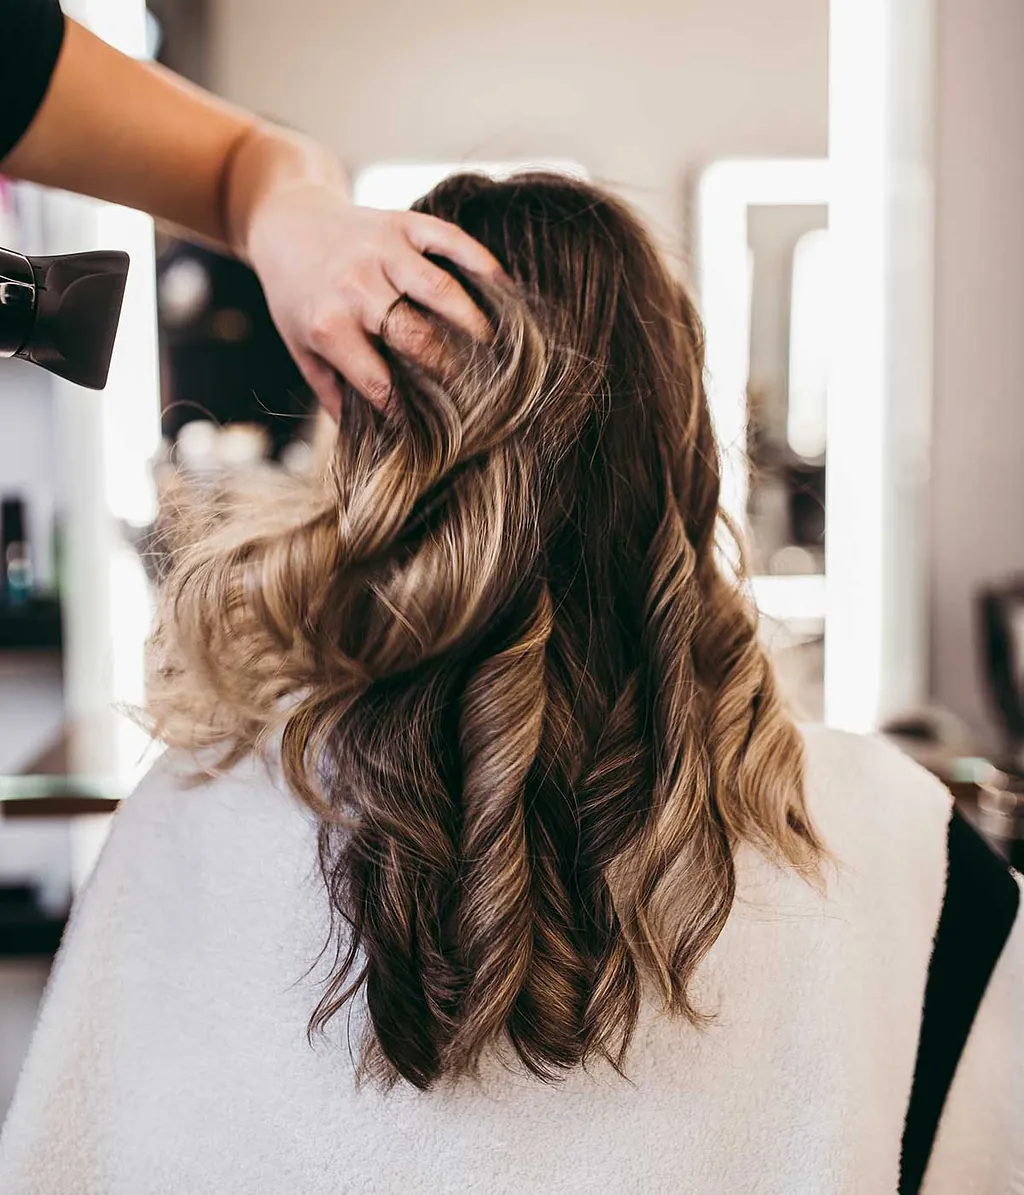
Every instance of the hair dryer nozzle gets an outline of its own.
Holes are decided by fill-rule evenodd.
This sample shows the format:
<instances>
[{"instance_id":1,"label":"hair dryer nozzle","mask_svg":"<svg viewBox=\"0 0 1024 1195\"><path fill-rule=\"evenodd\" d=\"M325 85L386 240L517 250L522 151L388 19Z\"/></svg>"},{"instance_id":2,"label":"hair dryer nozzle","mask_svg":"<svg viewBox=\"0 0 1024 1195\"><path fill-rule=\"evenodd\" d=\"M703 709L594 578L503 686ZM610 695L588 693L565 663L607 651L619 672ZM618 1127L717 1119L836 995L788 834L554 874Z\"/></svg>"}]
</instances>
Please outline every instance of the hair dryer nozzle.
<instances>
[{"instance_id":1,"label":"hair dryer nozzle","mask_svg":"<svg viewBox=\"0 0 1024 1195\"><path fill-rule=\"evenodd\" d=\"M0 249L0 355L16 355L73 382L97 390L105 386L121 308L129 262L128 254L117 251L101 251L49 257L27 257Z\"/></svg>"}]
</instances>

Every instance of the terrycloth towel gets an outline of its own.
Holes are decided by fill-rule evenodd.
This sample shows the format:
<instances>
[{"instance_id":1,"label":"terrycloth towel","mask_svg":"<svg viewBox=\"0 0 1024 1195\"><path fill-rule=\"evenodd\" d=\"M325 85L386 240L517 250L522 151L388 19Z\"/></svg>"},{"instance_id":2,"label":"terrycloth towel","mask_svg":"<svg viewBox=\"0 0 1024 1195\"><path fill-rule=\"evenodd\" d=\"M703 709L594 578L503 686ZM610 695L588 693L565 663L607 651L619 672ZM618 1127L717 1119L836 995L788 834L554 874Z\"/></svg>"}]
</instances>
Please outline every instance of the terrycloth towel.
<instances>
[{"instance_id":1,"label":"terrycloth towel","mask_svg":"<svg viewBox=\"0 0 1024 1195\"><path fill-rule=\"evenodd\" d=\"M480 1079L423 1095L403 1086L388 1095L352 1083L360 1011L337 1018L333 1038L310 1047L305 1031L323 970L308 972L326 938L326 907L315 856L315 826L266 766L251 761L201 788L188 788L186 760L167 754L119 812L104 855L72 918L0 1148L0 1191L7 1195L145 1195L507 1193L650 1195L890 1195L895 1191L929 958L943 897L949 796L941 786L885 744L814 729L807 734L811 814L841 862L825 897L745 848L738 857L739 896L729 922L699 975L698 1002L718 1015L703 1031L646 1009L628 1065L629 1083L600 1067L548 1087L494 1062ZM948 1102L927 1182L927 1195L1003 1195L1020 1179L1024 1110L1024 931L1018 923L993 976Z\"/></svg>"}]
</instances>

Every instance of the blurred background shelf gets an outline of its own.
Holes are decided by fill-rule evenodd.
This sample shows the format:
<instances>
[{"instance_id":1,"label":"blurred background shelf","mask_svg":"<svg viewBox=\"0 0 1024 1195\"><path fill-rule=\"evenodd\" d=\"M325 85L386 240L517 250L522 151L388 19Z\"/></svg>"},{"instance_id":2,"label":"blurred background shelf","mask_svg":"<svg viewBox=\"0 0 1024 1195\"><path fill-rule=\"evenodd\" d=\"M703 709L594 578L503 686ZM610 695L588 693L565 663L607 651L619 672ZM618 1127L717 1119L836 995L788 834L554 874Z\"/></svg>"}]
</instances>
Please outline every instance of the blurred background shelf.
<instances>
[{"instance_id":1,"label":"blurred background shelf","mask_svg":"<svg viewBox=\"0 0 1024 1195\"><path fill-rule=\"evenodd\" d=\"M0 604L0 652L25 651L47 651L60 652L62 645L62 619L60 602L54 597L36 597L20 605Z\"/></svg>"},{"instance_id":2,"label":"blurred background shelf","mask_svg":"<svg viewBox=\"0 0 1024 1195\"><path fill-rule=\"evenodd\" d=\"M0 777L0 819L51 817L67 817L113 813L127 793L126 785L115 777L105 778L90 776L35 774L19 776Z\"/></svg>"},{"instance_id":3,"label":"blurred background shelf","mask_svg":"<svg viewBox=\"0 0 1024 1195\"><path fill-rule=\"evenodd\" d=\"M760 575L752 578L754 598L758 609L763 617L779 622L809 624L819 624L819 629L823 631L826 614L826 587L824 574L782 576L772 575Z\"/></svg>"},{"instance_id":4,"label":"blurred background shelf","mask_svg":"<svg viewBox=\"0 0 1024 1195\"><path fill-rule=\"evenodd\" d=\"M38 890L31 884L0 884L0 958L50 958L56 953L67 919L65 914L50 913L40 903Z\"/></svg>"}]
</instances>

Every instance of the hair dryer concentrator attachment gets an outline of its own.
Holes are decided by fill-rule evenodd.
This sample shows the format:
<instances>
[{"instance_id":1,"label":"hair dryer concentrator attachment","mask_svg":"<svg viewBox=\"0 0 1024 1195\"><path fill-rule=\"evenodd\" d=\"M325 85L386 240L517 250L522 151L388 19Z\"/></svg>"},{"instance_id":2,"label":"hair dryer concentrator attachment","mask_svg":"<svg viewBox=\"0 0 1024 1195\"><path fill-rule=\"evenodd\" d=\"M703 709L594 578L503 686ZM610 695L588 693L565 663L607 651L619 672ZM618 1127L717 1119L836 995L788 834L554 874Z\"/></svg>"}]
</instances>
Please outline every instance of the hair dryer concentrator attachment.
<instances>
[{"instance_id":1,"label":"hair dryer concentrator attachment","mask_svg":"<svg viewBox=\"0 0 1024 1195\"><path fill-rule=\"evenodd\" d=\"M102 251L44 257L29 257L0 247L0 357L18 356L79 385L98 390L105 386L120 314L129 263L128 254L118 251Z\"/></svg>"}]
</instances>

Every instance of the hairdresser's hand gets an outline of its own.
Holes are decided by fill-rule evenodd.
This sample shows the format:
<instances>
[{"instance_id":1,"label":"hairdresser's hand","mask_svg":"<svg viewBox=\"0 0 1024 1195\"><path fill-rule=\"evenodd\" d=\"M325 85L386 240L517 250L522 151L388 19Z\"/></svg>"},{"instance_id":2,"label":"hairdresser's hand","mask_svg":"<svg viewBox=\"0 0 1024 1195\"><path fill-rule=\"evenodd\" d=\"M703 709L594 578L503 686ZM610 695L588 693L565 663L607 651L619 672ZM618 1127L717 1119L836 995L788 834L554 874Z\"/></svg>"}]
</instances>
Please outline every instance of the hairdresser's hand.
<instances>
[{"instance_id":1,"label":"hairdresser's hand","mask_svg":"<svg viewBox=\"0 0 1024 1195\"><path fill-rule=\"evenodd\" d=\"M467 272L486 277L501 273L492 255L457 228L426 216L358 210L346 200L344 176L334 155L310 138L259 121L159 68L125 56L70 19L45 100L24 135L3 161L4 173L138 208L231 249L252 263L262 282L272 314L300 368L328 411L338 417L340 399L339 372L377 405L386 402L390 387L388 372L374 344L386 319L388 344L430 362L432 342L427 324L407 305L388 311L402 294L473 334L487 335L486 321L455 281L424 258L426 251L446 256Z\"/></svg>"},{"instance_id":2,"label":"hairdresser's hand","mask_svg":"<svg viewBox=\"0 0 1024 1195\"><path fill-rule=\"evenodd\" d=\"M376 345L386 320L386 343L415 357L430 358L433 338L429 325L408 306L394 306L403 294L479 339L489 335L488 322L457 281L423 256L428 252L444 256L468 272L491 279L503 274L492 255L459 228L430 216L406 212L384 212L351 205L340 183L326 182L285 187L269 193L254 210L248 224L244 251L261 279L273 317L299 368L330 414L337 419L340 409L339 373L376 406L385 407L391 389L390 373Z\"/></svg>"}]
</instances>

